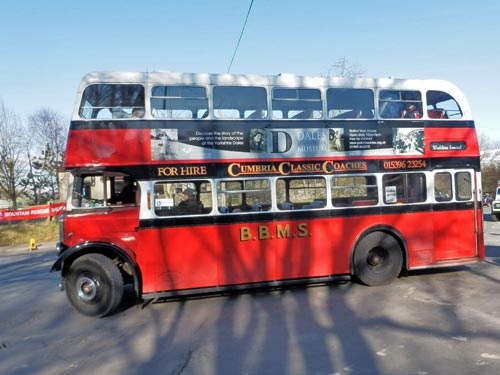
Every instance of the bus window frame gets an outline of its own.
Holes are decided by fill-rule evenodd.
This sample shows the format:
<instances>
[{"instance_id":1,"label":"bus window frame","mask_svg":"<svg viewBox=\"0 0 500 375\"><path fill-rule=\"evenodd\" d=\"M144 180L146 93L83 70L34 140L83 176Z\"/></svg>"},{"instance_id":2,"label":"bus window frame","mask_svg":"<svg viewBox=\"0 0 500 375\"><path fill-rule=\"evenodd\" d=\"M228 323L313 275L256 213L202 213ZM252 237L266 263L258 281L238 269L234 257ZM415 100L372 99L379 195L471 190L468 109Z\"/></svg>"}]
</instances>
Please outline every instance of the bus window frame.
<instances>
[{"instance_id":1,"label":"bus window frame","mask_svg":"<svg viewBox=\"0 0 500 375\"><path fill-rule=\"evenodd\" d=\"M470 171L466 170L461 170L459 171L455 171L453 178L455 184L454 189L455 197L456 201L468 201L472 200L474 195L472 179L472 175ZM465 179L459 180L461 176L466 174L468 177L467 185L463 185L462 182ZM468 189L466 197L463 197L461 193L463 188L467 188Z\"/></svg>"},{"instance_id":2,"label":"bus window frame","mask_svg":"<svg viewBox=\"0 0 500 375\"><path fill-rule=\"evenodd\" d=\"M370 88L333 87L327 87L326 92L326 117L330 120L342 120L349 119L366 120L373 119L376 113L375 106L375 91ZM371 101L367 100L360 103L355 102L357 101L345 101L353 108L337 108L337 102L334 98L334 93L339 95L341 97L342 92L349 94L348 96L355 97L354 93L359 92L369 92L371 95ZM340 113L334 116L332 111L339 111Z\"/></svg>"},{"instance_id":3,"label":"bus window frame","mask_svg":"<svg viewBox=\"0 0 500 375\"><path fill-rule=\"evenodd\" d=\"M462 119L463 115L463 111L459 103L452 95L445 91L441 90L428 90L425 92L426 106L426 113L429 118L442 120L449 119L456 120ZM457 108L451 108L443 103L454 103Z\"/></svg>"},{"instance_id":4,"label":"bus window frame","mask_svg":"<svg viewBox=\"0 0 500 375\"><path fill-rule=\"evenodd\" d=\"M118 172L99 171L85 172L81 171L78 175L72 175L68 186L71 192L69 196L70 200L71 209L78 211L92 209L106 209L122 207L140 207L140 186L139 181L129 174ZM134 202L112 202L113 199L117 197L126 184L125 180L129 178L135 187L135 197ZM84 192L85 186L97 188L102 185L102 198L94 196L87 197ZM90 185L84 182L86 178L90 178ZM75 198L81 203L75 205ZM89 202L83 202L84 199Z\"/></svg>"},{"instance_id":5,"label":"bus window frame","mask_svg":"<svg viewBox=\"0 0 500 375\"><path fill-rule=\"evenodd\" d=\"M331 204L335 209L339 209L351 207L359 207L359 208L379 205L380 201L379 182L376 174L353 174L351 175L337 175L333 176L329 179L330 185ZM340 191L347 188L360 189L366 189L367 193L371 188L371 191L375 191L375 197L372 197L369 193L364 196L359 195L355 196L354 195L342 196L338 198L334 198L334 190L337 189ZM350 178L354 179L359 178L373 179L374 184L355 184L356 180L352 185L334 185L333 181L337 179L341 179L343 178L349 179ZM334 201L339 198L344 200L344 203L335 203Z\"/></svg>"},{"instance_id":6,"label":"bus window frame","mask_svg":"<svg viewBox=\"0 0 500 375\"><path fill-rule=\"evenodd\" d=\"M78 109L78 114L79 118L86 121L93 120L100 120L141 119L145 117L146 111L146 101L147 93L145 85L140 83L93 83L86 86L83 90ZM116 89L121 86L135 87L142 89L135 93L139 97L135 99L140 101L142 95L142 105L139 103L116 103L118 100ZM112 95L105 96L101 94L109 103L104 102L98 103L104 98L95 98L95 104L102 104L100 105L93 105L86 94L97 96L97 93L88 93L88 91L98 87L102 87L103 92L107 85ZM88 117L83 115L87 109L92 113ZM90 104L90 106L84 105L86 103ZM124 104L122 105L115 105L117 104ZM102 111L108 111L109 113Z\"/></svg>"},{"instance_id":7,"label":"bus window frame","mask_svg":"<svg viewBox=\"0 0 500 375\"><path fill-rule=\"evenodd\" d=\"M215 196L217 211L218 214L227 214L265 212L271 211L273 206L273 189L274 181L269 177L250 177L248 178L243 178L229 179L227 178L215 180ZM239 205L229 205L219 204L220 200L219 197L224 194L241 194ZM264 193L268 192L268 202L257 202L252 204L248 204L246 195L250 193L254 194L259 193ZM264 188L252 189L248 189L245 182L256 182L258 181L267 181L268 186ZM242 183L241 189L227 189L220 186L224 183Z\"/></svg>"},{"instance_id":8,"label":"bus window frame","mask_svg":"<svg viewBox=\"0 0 500 375\"><path fill-rule=\"evenodd\" d=\"M275 183L275 198L278 211L299 210L324 209L328 207L329 193L328 185L329 183L326 175L308 175L306 176L285 176L276 178ZM294 201L289 191L297 190L301 190L314 190L319 191L321 188L324 192L324 196L320 198L315 198L306 202L302 201ZM290 186L292 182L300 180L308 181L315 180L322 180L325 184L322 186L315 186L293 187ZM284 189L284 200L282 201L280 189ZM284 185L283 187L279 186L282 181Z\"/></svg>"},{"instance_id":9,"label":"bus window frame","mask_svg":"<svg viewBox=\"0 0 500 375\"><path fill-rule=\"evenodd\" d=\"M383 173L381 179L381 188L383 193L382 197L382 201L385 205L404 204L421 204L427 202L429 198L428 188L427 184L428 178L427 174L423 171L417 172L405 172ZM408 181L413 176L422 176L425 180L420 181L422 189L416 192L416 196L412 197L412 189L414 192L414 182ZM398 177L402 177L402 181L401 185L393 184L387 184L386 179L392 178L397 182ZM395 193L394 199L391 194ZM403 191L397 189L401 187Z\"/></svg>"},{"instance_id":10,"label":"bus window frame","mask_svg":"<svg viewBox=\"0 0 500 375\"><path fill-rule=\"evenodd\" d=\"M155 119L184 120L198 120L208 118L210 111L209 96L209 88L205 85L198 85L194 84L190 85L180 85L155 83L150 87L149 94L150 92L149 102L151 110L151 116ZM197 106L192 107L197 109L195 114L193 110L185 109L168 109L156 108L153 104L153 100L160 100L164 101L166 107L167 102L171 100L178 102L178 103L199 101L200 102L204 101L205 107ZM191 88L196 89L204 89L204 97L186 96L179 95L175 96L171 96L167 95L168 88L179 89ZM165 90L165 95L155 95L153 90L161 88ZM173 115L178 112L191 112L191 116L175 116ZM166 115L161 115L165 111ZM171 112L170 116L167 114Z\"/></svg>"},{"instance_id":11,"label":"bus window frame","mask_svg":"<svg viewBox=\"0 0 500 375\"><path fill-rule=\"evenodd\" d=\"M214 182L212 178L202 178L204 179L172 180L151 180L153 196L152 199L153 213L156 218L172 218L190 216L207 216L213 214L214 208L213 204ZM202 204L201 212L197 213L181 214L176 214L168 211L174 210L182 200L183 191L187 188L195 189L196 193L196 201ZM157 196L156 188L158 184L173 185L173 188L177 190L172 193L172 198L159 198ZM203 183L207 183L210 187L210 199L201 201L201 194L208 194L207 191L202 191L201 186L202 188ZM172 201L173 205L157 206L157 202L166 201L171 199ZM156 207L169 207L164 210L166 214L161 214L157 213L162 210ZM205 201L210 202L210 207L203 205Z\"/></svg>"},{"instance_id":12,"label":"bus window frame","mask_svg":"<svg viewBox=\"0 0 500 375\"><path fill-rule=\"evenodd\" d=\"M211 102L213 115L215 119L222 120L246 120L251 119L254 114L261 114L254 119L267 119L269 115L268 90L267 86L218 85L214 85L211 89ZM248 91L249 94L227 95L231 90ZM261 94L253 95L254 102L249 99L251 90L255 92L264 92L264 102ZM223 91L227 91L224 96ZM239 97L238 101L234 100Z\"/></svg>"},{"instance_id":13,"label":"bus window frame","mask_svg":"<svg viewBox=\"0 0 500 375\"><path fill-rule=\"evenodd\" d=\"M271 117L275 120L320 120L324 118L324 101L322 89L318 88L302 87L284 87L277 86L272 87L270 99L271 105ZM294 98L290 97L275 98L275 93L279 91L292 93L296 91L296 95ZM319 98L301 98L300 92L317 92ZM283 106L275 105L279 103L284 105ZM277 112L282 112L280 117ZM313 104L309 106L305 104ZM293 115L289 115L291 111ZM285 103L289 105L284 106Z\"/></svg>"},{"instance_id":14,"label":"bus window frame","mask_svg":"<svg viewBox=\"0 0 500 375\"><path fill-rule=\"evenodd\" d=\"M423 111L423 102L422 97L424 96L422 90L416 90L392 88L391 89L386 88L382 89L379 89L377 93L378 111L378 116L382 119L404 119L404 113L410 105L415 105L417 111L422 117ZM382 97L387 93L398 93L398 98L386 97ZM409 93L416 94L421 99L414 99L406 97L404 94L411 94ZM385 114L386 110L388 110L389 114Z\"/></svg>"}]
</instances>

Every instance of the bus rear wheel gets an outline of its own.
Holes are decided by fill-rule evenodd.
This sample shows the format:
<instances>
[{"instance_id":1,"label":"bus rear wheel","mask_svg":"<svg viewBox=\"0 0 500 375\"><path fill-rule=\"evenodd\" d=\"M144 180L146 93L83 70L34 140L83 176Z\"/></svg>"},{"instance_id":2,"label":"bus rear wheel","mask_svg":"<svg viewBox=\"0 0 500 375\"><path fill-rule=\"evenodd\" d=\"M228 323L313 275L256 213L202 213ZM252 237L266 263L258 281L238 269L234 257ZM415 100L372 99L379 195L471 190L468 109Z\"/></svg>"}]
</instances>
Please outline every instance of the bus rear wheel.
<instances>
[{"instance_id":1,"label":"bus rear wheel","mask_svg":"<svg viewBox=\"0 0 500 375\"><path fill-rule=\"evenodd\" d=\"M82 314L89 316L97 316L102 317L110 314L117 309L122 300L124 291L124 285L123 278L118 268L111 259L101 254L87 254L77 259L71 266L65 280L65 288L68 298L75 309Z\"/></svg>"},{"instance_id":2,"label":"bus rear wheel","mask_svg":"<svg viewBox=\"0 0 500 375\"><path fill-rule=\"evenodd\" d=\"M361 282L367 285L372 286L388 284L398 277L402 269L403 259L402 250L397 240L392 236L383 232L372 232L360 240L355 249L353 261L354 276Z\"/></svg>"}]
</instances>

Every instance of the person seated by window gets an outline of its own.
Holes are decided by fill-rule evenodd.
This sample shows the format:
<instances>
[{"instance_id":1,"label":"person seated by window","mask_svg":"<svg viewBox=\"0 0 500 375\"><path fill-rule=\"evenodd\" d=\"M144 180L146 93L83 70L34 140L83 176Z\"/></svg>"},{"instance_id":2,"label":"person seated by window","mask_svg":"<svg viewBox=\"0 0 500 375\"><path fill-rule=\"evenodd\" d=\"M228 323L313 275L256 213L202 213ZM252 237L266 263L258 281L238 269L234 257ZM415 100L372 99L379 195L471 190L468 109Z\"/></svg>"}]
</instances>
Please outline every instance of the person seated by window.
<instances>
[{"instance_id":1,"label":"person seated by window","mask_svg":"<svg viewBox=\"0 0 500 375\"><path fill-rule=\"evenodd\" d=\"M135 118L140 118L144 117L144 112L145 114L144 108L133 108L132 113L132 117Z\"/></svg>"},{"instance_id":2,"label":"person seated by window","mask_svg":"<svg viewBox=\"0 0 500 375\"><path fill-rule=\"evenodd\" d=\"M113 119L129 118L130 116L130 114L126 112L123 108L110 108L110 111Z\"/></svg>"},{"instance_id":3,"label":"person seated by window","mask_svg":"<svg viewBox=\"0 0 500 375\"><path fill-rule=\"evenodd\" d=\"M133 178L129 176L125 176L124 179L125 185L119 193L110 199L109 198L109 203L114 204L136 204L136 194L137 188L135 182Z\"/></svg>"},{"instance_id":4,"label":"person seated by window","mask_svg":"<svg viewBox=\"0 0 500 375\"><path fill-rule=\"evenodd\" d=\"M402 112L402 118L414 118L418 119L422 117L421 113L419 112L417 108L414 104L410 104L407 109Z\"/></svg>"},{"instance_id":5,"label":"person seated by window","mask_svg":"<svg viewBox=\"0 0 500 375\"><path fill-rule=\"evenodd\" d=\"M174 215L183 215L198 214L202 213L203 206L202 203L196 200L196 191L191 188L187 188L182 192L183 196L182 201L178 205L171 210Z\"/></svg>"}]
</instances>

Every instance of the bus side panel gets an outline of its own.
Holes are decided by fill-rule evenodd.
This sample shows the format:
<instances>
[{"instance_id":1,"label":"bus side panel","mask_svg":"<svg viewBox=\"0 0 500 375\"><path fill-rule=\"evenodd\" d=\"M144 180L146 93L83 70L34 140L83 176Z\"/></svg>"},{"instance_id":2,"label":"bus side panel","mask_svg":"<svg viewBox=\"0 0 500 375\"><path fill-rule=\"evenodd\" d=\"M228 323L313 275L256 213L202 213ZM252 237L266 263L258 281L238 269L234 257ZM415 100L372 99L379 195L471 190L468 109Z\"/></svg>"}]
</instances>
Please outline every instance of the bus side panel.
<instances>
[{"instance_id":1,"label":"bus side panel","mask_svg":"<svg viewBox=\"0 0 500 375\"><path fill-rule=\"evenodd\" d=\"M434 260L433 252L434 242L432 234L434 229L433 222L429 217L429 212L407 213L396 215L391 215L393 219L391 223L401 234L407 246L408 252L408 264L409 268L417 266L428 266L433 264Z\"/></svg>"},{"instance_id":2,"label":"bus side panel","mask_svg":"<svg viewBox=\"0 0 500 375\"><path fill-rule=\"evenodd\" d=\"M275 238L274 243L276 247L276 279L280 280L285 279L326 276L334 274L334 265L337 259L339 260L339 267L337 267L337 273L349 273L349 268L340 266L341 259L348 259L348 255L335 252L334 246L339 237L337 233L332 233L331 219L318 219L314 220L304 220L274 223L270 231L274 234Z\"/></svg>"},{"instance_id":3,"label":"bus side panel","mask_svg":"<svg viewBox=\"0 0 500 375\"><path fill-rule=\"evenodd\" d=\"M68 212L64 219L64 229L65 237L63 241L68 247L72 247L89 242L104 243L112 244L120 248L128 250L132 255L136 249L136 234L135 229L138 225L138 208L134 207L128 208L124 207L122 208L115 208L110 210L105 208L100 209L89 212L82 212L74 211Z\"/></svg>"},{"instance_id":4,"label":"bus side panel","mask_svg":"<svg viewBox=\"0 0 500 375\"><path fill-rule=\"evenodd\" d=\"M464 258L471 258L479 255L476 249L476 237L474 225L474 209L468 210L444 211L434 212L434 227L435 249L434 253L435 257L435 261L440 261Z\"/></svg>"},{"instance_id":5,"label":"bus side panel","mask_svg":"<svg viewBox=\"0 0 500 375\"><path fill-rule=\"evenodd\" d=\"M149 129L91 129L87 130L72 130L69 132L65 160L65 168L99 165L103 166L114 165L121 165L125 159L127 165L135 165L150 164L151 160L150 135Z\"/></svg>"},{"instance_id":6,"label":"bus side panel","mask_svg":"<svg viewBox=\"0 0 500 375\"><path fill-rule=\"evenodd\" d=\"M253 223L243 223L239 224L220 225L215 232L213 236L220 240L219 247L221 248L218 275L218 285L239 284L249 283L272 280L276 280L275 271L275 236L271 228L273 224L263 223L259 224Z\"/></svg>"},{"instance_id":7,"label":"bus side panel","mask_svg":"<svg viewBox=\"0 0 500 375\"><path fill-rule=\"evenodd\" d=\"M429 220L429 212L410 212L394 214L252 223L243 223L182 227L142 229L139 234L138 262L142 271L144 293L183 289L199 288L277 280L325 276L335 274L348 274L350 269L350 254L361 234L374 228L393 228L407 244L409 268L432 266L444 260L476 257L473 217L473 210L435 212L435 220ZM470 230L464 230L462 225L470 226Z\"/></svg>"},{"instance_id":8,"label":"bus side panel","mask_svg":"<svg viewBox=\"0 0 500 375\"><path fill-rule=\"evenodd\" d=\"M199 227L180 227L140 229L139 234L139 246L137 257L142 273L143 283L143 293L214 286L217 284L217 271L222 245L221 240L214 226L201 226Z\"/></svg>"},{"instance_id":9,"label":"bus side panel","mask_svg":"<svg viewBox=\"0 0 500 375\"><path fill-rule=\"evenodd\" d=\"M410 268L418 265L423 266L428 266L433 264L433 238L428 234L433 232L433 222L429 218L429 212L409 212L405 213L385 214L365 216L355 216L343 219L338 219L338 226L344 229L339 234L338 246L350 246L350 249L345 249L345 251L355 248L356 241L360 239L360 236L374 230L378 231L381 230L400 238L406 245L408 253L408 264ZM349 259L348 255L338 254L340 249L336 249L336 256L343 256L345 261ZM335 272L338 272L336 267Z\"/></svg>"}]
</instances>

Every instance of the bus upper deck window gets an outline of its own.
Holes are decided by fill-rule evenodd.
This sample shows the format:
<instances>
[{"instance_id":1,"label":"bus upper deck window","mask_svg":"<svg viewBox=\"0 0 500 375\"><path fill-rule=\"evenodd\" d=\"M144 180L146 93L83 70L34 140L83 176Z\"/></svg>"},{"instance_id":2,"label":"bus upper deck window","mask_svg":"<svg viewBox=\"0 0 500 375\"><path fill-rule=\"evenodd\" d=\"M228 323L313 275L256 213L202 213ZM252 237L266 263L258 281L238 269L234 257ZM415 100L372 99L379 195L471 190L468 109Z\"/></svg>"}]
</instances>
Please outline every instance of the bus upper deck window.
<instances>
[{"instance_id":1,"label":"bus upper deck window","mask_svg":"<svg viewBox=\"0 0 500 375\"><path fill-rule=\"evenodd\" d=\"M379 113L382 118L408 118L417 119L422 117L422 104L421 93L417 91L389 90L382 90L379 94Z\"/></svg>"},{"instance_id":2,"label":"bus upper deck window","mask_svg":"<svg viewBox=\"0 0 500 375\"><path fill-rule=\"evenodd\" d=\"M220 86L216 86L213 90L213 98L214 114L216 118L223 119L241 119L245 118L260 119L267 118L268 111L267 102L267 93L265 88L261 87Z\"/></svg>"},{"instance_id":3,"label":"bus upper deck window","mask_svg":"<svg viewBox=\"0 0 500 375\"><path fill-rule=\"evenodd\" d=\"M200 119L208 117L208 100L205 87L197 86L156 86L152 88L151 99L151 107L153 117L160 118L173 118L180 119L184 118L191 119Z\"/></svg>"},{"instance_id":4,"label":"bus upper deck window","mask_svg":"<svg viewBox=\"0 0 500 375\"><path fill-rule=\"evenodd\" d=\"M135 84L95 84L87 87L83 94L79 110L79 117L86 119L102 119L141 118L144 116L145 106L144 86Z\"/></svg>"},{"instance_id":5,"label":"bus upper deck window","mask_svg":"<svg viewBox=\"0 0 500 375\"><path fill-rule=\"evenodd\" d=\"M454 119L458 119L462 118L462 111L458 103L452 96L445 92L439 91L428 91L426 95L427 103L427 114L429 118L436 119L446 119L450 118Z\"/></svg>"},{"instance_id":6,"label":"bus upper deck window","mask_svg":"<svg viewBox=\"0 0 500 375\"><path fill-rule=\"evenodd\" d=\"M374 98L373 91L369 89L334 88L332 88L327 90L327 112L329 118L342 119L369 119L374 117Z\"/></svg>"},{"instance_id":7,"label":"bus upper deck window","mask_svg":"<svg viewBox=\"0 0 500 375\"><path fill-rule=\"evenodd\" d=\"M282 119L318 119L322 118L323 112L322 107L323 109L320 90L316 89L286 88L277 88L273 90L272 96L272 110L273 118Z\"/></svg>"}]
</instances>

